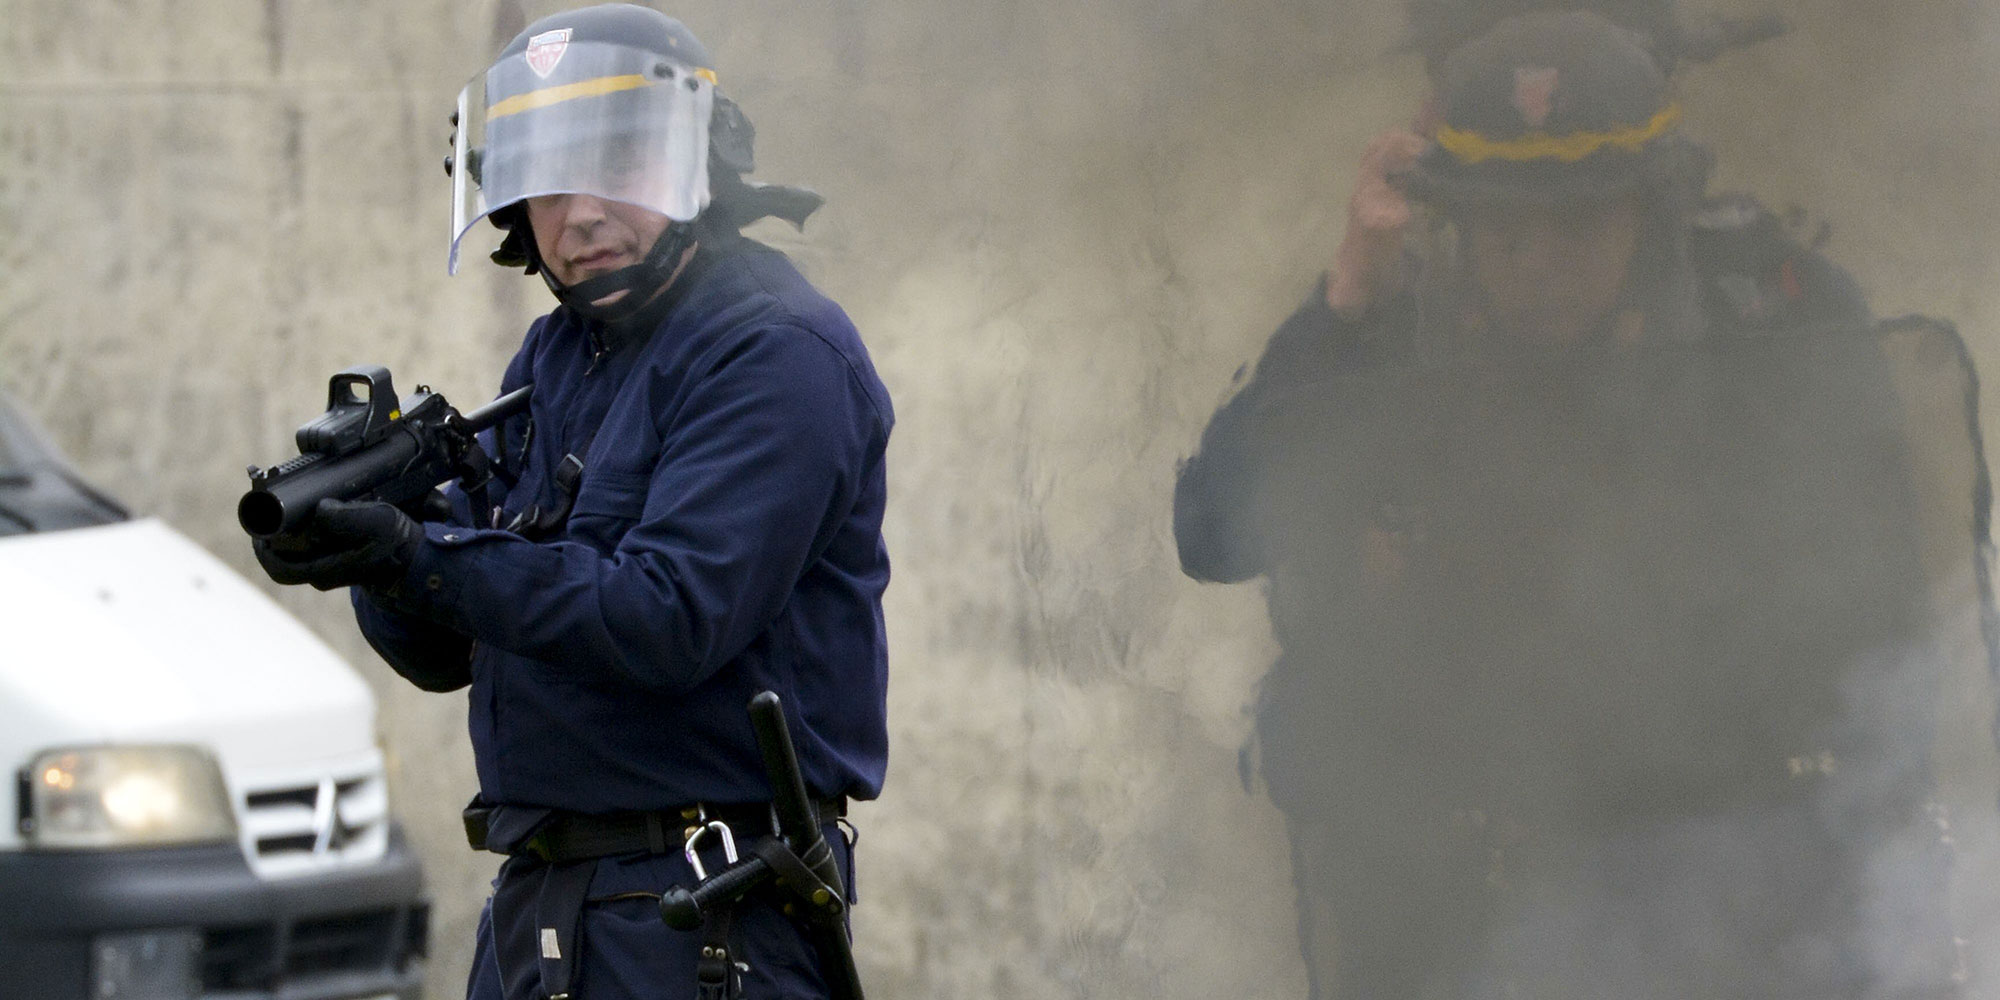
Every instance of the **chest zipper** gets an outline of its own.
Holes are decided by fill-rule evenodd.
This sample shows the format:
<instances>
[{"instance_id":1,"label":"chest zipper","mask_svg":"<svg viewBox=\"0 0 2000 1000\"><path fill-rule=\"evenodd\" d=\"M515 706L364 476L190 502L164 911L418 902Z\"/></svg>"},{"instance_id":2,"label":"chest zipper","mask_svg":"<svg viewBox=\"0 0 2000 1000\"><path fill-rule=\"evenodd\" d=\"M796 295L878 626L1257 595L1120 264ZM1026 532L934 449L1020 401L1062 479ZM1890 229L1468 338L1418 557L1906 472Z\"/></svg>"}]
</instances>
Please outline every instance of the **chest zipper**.
<instances>
[{"instance_id":1,"label":"chest zipper","mask_svg":"<svg viewBox=\"0 0 2000 1000\"><path fill-rule=\"evenodd\" d=\"M589 342L591 349L591 355L589 363L584 374L587 377L595 372L608 354L609 350L598 331L593 330L588 333Z\"/></svg>"}]
</instances>

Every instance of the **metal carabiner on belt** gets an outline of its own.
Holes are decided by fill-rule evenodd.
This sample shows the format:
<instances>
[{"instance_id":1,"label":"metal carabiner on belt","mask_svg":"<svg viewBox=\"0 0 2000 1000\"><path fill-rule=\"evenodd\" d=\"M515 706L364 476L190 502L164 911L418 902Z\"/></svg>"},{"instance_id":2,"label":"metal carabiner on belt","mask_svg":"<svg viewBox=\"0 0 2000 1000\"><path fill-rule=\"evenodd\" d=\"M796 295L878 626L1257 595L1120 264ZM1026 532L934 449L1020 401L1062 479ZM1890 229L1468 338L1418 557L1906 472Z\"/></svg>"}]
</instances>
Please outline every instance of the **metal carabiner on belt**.
<instances>
[{"instance_id":1,"label":"metal carabiner on belt","mask_svg":"<svg viewBox=\"0 0 2000 1000\"><path fill-rule=\"evenodd\" d=\"M738 853L731 829L724 821L717 819L695 828L687 838L684 847L684 855L698 880L705 880L708 876L699 855L698 846L704 836L712 832L718 836L722 844L725 861L733 866L738 860Z\"/></svg>"}]
</instances>

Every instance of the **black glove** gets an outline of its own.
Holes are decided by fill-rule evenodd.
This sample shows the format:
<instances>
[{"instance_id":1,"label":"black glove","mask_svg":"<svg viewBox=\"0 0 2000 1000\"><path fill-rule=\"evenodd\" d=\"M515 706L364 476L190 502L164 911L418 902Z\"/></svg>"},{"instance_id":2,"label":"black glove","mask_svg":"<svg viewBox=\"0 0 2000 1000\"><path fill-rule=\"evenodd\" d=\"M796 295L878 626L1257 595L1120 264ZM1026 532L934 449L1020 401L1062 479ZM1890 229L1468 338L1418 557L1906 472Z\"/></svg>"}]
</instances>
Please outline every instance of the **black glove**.
<instances>
[{"instance_id":1,"label":"black glove","mask_svg":"<svg viewBox=\"0 0 2000 1000\"><path fill-rule=\"evenodd\" d=\"M379 501L351 502L327 499L319 501L305 529L297 534L253 539L253 550L260 565L275 582L287 585L307 583L322 591L351 586L384 587L399 580L408 567L423 536L418 524L396 507Z\"/></svg>"}]
</instances>

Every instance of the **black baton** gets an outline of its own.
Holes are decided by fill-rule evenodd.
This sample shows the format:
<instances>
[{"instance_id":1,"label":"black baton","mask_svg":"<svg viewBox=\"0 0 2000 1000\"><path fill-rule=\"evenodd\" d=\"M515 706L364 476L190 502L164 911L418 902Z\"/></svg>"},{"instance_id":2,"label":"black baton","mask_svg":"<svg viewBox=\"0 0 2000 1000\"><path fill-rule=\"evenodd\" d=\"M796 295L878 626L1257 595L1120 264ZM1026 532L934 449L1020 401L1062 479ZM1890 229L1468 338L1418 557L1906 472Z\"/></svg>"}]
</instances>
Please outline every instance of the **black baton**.
<instances>
[{"instance_id":1,"label":"black baton","mask_svg":"<svg viewBox=\"0 0 2000 1000\"><path fill-rule=\"evenodd\" d=\"M753 842L748 856L689 888L673 887L664 892L659 905L663 921L680 930L697 930L710 913L769 883L780 887L781 910L800 924L819 956L835 1000L864 1000L845 921L845 894L838 862L820 827L819 814L808 797L779 696L763 690L751 698L747 709L772 789L778 835Z\"/></svg>"}]
</instances>

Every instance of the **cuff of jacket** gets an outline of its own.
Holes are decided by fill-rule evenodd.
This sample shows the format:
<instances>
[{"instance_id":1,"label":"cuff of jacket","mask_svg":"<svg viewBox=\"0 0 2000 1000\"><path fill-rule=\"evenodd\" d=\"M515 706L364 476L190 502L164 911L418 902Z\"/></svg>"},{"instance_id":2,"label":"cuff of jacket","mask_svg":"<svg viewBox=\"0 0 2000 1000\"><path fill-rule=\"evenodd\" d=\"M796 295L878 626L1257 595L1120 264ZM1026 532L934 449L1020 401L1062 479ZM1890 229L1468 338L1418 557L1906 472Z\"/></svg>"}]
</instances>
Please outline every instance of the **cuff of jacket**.
<instances>
[{"instance_id":1,"label":"cuff of jacket","mask_svg":"<svg viewBox=\"0 0 2000 1000\"><path fill-rule=\"evenodd\" d=\"M463 633L469 625L461 597L467 575L481 572L482 555L479 544L485 536L498 533L448 523L427 523L422 526L424 533L401 580L390 587L370 594L387 609L418 616Z\"/></svg>"},{"instance_id":2,"label":"cuff of jacket","mask_svg":"<svg viewBox=\"0 0 2000 1000\"><path fill-rule=\"evenodd\" d=\"M1355 314L1345 315L1332 308L1327 299L1330 276L1323 271L1308 298L1294 315L1294 321L1307 324L1331 334L1336 334L1344 330L1360 331L1377 325L1388 310L1386 302L1380 298L1372 302Z\"/></svg>"},{"instance_id":3,"label":"cuff of jacket","mask_svg":"<svg viewBox=\"0 0 2000 1000\"><path fill-rule=\"evenodd\" d=\"M1348 316L1334 310L1326 301L1327 276L1322 275L1311 294L1284 326L1296 330L1302 341L1329 346L1333 353L1335 367L1342 370L1370 367L1410 359L1420 319L1417 296L1406 289L1374 300L1358 314Z\"/></svg>"}]
</instances>

